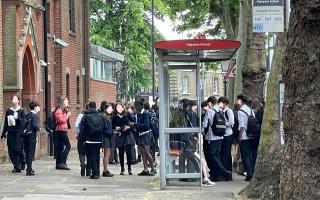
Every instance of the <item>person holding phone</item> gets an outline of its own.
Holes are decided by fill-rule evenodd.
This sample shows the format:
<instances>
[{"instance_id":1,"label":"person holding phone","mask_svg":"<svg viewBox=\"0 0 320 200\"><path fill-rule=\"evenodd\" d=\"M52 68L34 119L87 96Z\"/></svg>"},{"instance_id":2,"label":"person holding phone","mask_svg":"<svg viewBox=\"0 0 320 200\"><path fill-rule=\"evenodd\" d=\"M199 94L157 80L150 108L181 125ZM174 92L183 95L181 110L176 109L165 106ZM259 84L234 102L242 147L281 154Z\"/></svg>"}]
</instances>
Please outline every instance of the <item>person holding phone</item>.
<instances>
[{"instance_id":1,"label":"person holding phone","mask_svg":"<svg viewBox=\"0 0 320 200\"><path fill-rule=\"evenodd\" d=\"M118 148L119 152L120 161L121 169L120 175L124 175L125 174L124 161L124 153L126 153L128 169L128 174L133 176L132 172L131 165L132 158L131 160L131 148L135 143L131 130L131 128L129 124L129 120L128 115L125 111L124 107L121 103L117 103L115 109L114 118L113 116L112 124L114 131L115 129L116 137L116 147Z\"/></svg>"}]
</instances>

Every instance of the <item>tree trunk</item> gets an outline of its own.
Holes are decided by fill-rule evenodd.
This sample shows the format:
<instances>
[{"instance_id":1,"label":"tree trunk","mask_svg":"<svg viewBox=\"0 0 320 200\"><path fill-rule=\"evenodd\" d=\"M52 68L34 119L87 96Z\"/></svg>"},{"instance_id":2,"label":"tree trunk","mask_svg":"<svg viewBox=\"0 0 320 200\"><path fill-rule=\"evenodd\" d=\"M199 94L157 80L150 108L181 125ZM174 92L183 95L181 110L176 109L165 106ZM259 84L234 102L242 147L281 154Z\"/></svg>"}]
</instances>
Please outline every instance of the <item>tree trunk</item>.
<instances>
[{"instance_id":1,"label":"tree trunk","mask_svg":"<svg viewBox=\"0 0 320 200\"><path fill-rule=\"evenodd\" d=\"M250 183L240 194L249 198L253 198L269 200L275 200L279 199L280 168L281 168L281 148L279 140L279 128L278 105L279 107L278 98L278 77L281 73L283 56L285 43L285 34L278 34L277 42L272 64L272 68L268 82L267 98L262 129L262 135L260 139L260 143L257 162L256 165L254 177Z\"/></svg>"},{"instance_id":2,"label":"tree trunk","mask_svg":"<svg viewBox=\"0 0 320 200\"><path fill-rule=\"evenodd\" d=\"M249 97L256 98L263 98L263 89L265 77L265 62L266 58L265 53L265 34L253 33L252 28L252 0L242 0L240 6L239 29L238 40L242 41L241 42L241 47L238 52L237 57L237 80L236 78L234 97L239 94L243 93Z\"/></svg>"},{"instance_id":3,"label":"tree trunk","mask_svg":"<svg viewBox=\"0 0 320 200\"><path fill-rule=\"evenodd\" d=\"M284 78L285 88L284 120L285 144L281 175L280 192L280 198L284 200L290 199L295 200L316 200L320 199L320 139L319 135L320 129L320 120L319 116L320 110L320 33L320 0L291 0L291 15L288 35L287 38L287 47L285 53L283 74Z\"/></svg>"},{"instance_id":4,"label":"tree trunk","mask_svg":"<svg viewBox=\"0 0 320 200\"><path fill-rule=\"evenodd\" d=\"M224 29L227 37L227 39L233 40L237 38L236 37L235 31L233 27L230 12L230 8L225 4L224 0L222 0L220 1L221 7L221 14L220 19L222 20Z\"/></svg>"}]
</instances>

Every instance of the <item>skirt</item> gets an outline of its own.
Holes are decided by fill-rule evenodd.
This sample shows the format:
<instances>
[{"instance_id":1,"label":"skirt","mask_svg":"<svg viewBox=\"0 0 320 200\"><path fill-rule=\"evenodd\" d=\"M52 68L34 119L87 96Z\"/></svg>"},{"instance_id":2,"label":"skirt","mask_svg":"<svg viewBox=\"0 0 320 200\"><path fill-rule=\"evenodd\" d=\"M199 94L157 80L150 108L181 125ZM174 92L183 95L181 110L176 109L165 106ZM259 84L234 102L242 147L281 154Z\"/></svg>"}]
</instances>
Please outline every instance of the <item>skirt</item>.
<instances>
[{"instance_id":1,"label":"skirt","mask_svg":"<svg viewBox=\"0 0 320 200\"><path fill-rule=\"evenodd\" d=\"M111 140L111 136L109 137L103 137L102 146L102 148L113 148L113 146Z\"/></svg>"},{"instance_id":2,"label":"skirt","mask_svg":"<svg viewBox=\"0 0 320 200\"><path fill-rule=\"evenodd\" d=\"M137 141L137 145L152 145L153 143L153 135L151 131L149 131L149 132L143 135L139 136L138 137Z\"/></svg>"},{"instance_id":3,"label":"skirt","mask_svg":"<svg viewBox=\"0 0 320 200\"><path fill-rule=\"evenodd\" d=\"M119 135L121 136L117 135L116 137L116 140L115 145L116 143L116 148L126 147L126 146L130 145L134 145L135 143L134 139L132 134L128 134L130 135Z\"/></svg>"}]
</instances>

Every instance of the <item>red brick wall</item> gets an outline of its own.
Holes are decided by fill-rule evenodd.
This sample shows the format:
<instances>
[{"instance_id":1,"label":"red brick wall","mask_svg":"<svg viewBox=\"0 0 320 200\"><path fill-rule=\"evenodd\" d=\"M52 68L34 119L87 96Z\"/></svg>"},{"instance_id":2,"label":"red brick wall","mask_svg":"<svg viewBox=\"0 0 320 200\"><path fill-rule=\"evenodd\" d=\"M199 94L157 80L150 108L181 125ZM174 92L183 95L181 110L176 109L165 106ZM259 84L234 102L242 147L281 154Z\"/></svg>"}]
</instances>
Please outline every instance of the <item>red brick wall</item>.
<instances>
[{"instance_id":1,"label":"red brick wall","mask_svg":"<svg viewBox=\"0 0 320 200\"><path fill-rule=\"evenodd\" d=\"M105 101L115 103L116 101L116 84L114 83L112 83L101 81L91 79L90 84L90 99L96 102L97 104L97 106L99 106L101 102L105 100Z\"/></svg>"},{"instance_id":2,"label":"red brick wall","mask_svg":"<svg viewBox=\"0 0 320 200\"><path fill-rule=\"evenodd\" d=\"M3 89L3 62L2 58L3 53L2 38L2 5L1 0L0 1L0 91L4 90ZM1 161L3 157L4 159L5 154L4 150L4 142L2 141L0 141L0 159ZM0 92L0 108L2 108L3 104L3 94L4 93ZM3 109L0 109L0 122L2 121L3 111ZM1 131L0 134L2 134Z\"/></svg>"}]
</instances>

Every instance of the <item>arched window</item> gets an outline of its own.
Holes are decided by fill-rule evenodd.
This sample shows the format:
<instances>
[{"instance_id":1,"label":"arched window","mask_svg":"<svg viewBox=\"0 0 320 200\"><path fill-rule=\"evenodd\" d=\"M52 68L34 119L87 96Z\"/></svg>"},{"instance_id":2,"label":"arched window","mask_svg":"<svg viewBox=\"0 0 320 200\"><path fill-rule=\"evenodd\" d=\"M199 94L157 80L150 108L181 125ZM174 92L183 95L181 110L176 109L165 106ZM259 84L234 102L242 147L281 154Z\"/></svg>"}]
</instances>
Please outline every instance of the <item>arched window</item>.
<instances>
[{"instance_id":1,"label":"arched window","mask_svg":"<svg viewBox=\"0 0 320 200\"><path fill-rule=\"evenodd\" d=\"M188 93L188 83L189 81L187 76L184 76L182 82L182 93Z\"/></svg>"},{"instance_id":2,"label":"arched window","mask_svg":"<svg viewBox=\"0 0 320 200\"><path fill-rule=\"evenodd\" d=\"M219 90L218 92L218 85L219 81L218 83L219 80L216 76L213 81L213 94L218 94Z\"/></svg>"}]
</instances>

